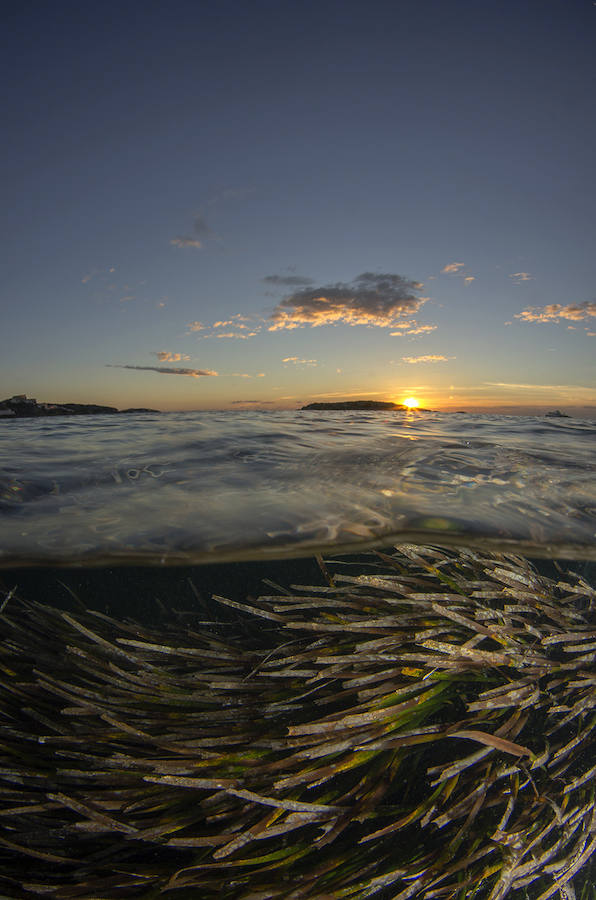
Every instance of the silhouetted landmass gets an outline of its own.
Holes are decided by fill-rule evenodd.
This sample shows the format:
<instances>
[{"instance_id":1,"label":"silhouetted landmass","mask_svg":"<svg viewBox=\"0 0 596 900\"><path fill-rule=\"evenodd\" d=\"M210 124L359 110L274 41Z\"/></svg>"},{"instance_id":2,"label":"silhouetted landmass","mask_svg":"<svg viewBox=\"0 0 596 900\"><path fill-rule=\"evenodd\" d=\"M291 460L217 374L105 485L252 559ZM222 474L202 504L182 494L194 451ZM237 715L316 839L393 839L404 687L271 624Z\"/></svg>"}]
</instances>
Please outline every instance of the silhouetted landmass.
<instances>
[{"instance_id":1,"label":"silhouetted landmass","mask_svg":"<svg viewBox=\"0 0 596 900\"><path fill-rule=\"evenodd\" d=\"M16 395L0 402L0 418L4 419L63 416L133 413L139 413L143 412L154 413L159 411L147 408L133 408L120 411L115 407L92 404L39 402L24 395Z\"/></svg>"},{"instance_id":2,"label":"silhouetted landmass","mask_svg":"<svg viewBox=\"0 0 596 900\"><path fill-rule=\"evenodd\" d=\"M570 417L566 414L557 409L557 410L550 411L546 413L545 412L545 417L560 418L566 418Z\"/></svg>"},{"instance_id":3,"label":"silhouetted landmass","mask_svg":"<svg viewBox=\"0 0 596 900\"><path fill-rule=\"evenodd\" d=\"M396 404L391 402L368 400L362 400L358 401L322 402L311 403L301 408L303 410L386 410L407 411L409 408L401 404ZM428 412L428 410L417 407L417 411Z\"/></svg>"}]
</instances>

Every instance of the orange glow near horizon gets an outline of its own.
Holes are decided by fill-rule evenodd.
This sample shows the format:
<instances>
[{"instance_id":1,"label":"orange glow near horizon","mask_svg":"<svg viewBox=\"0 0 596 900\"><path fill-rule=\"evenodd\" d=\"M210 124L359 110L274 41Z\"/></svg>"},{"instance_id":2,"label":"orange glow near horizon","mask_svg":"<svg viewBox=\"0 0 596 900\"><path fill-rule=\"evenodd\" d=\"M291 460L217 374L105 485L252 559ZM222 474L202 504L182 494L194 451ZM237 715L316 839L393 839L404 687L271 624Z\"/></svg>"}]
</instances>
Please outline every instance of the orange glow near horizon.
<instances>
[{"instance_id":1,"label":"orange glow near horizon","mask_svg":"<svg viewBox=\"0 0 596 900\"><path fill-rule=\"evenodd\" d=\"M403 405L410 409L415 409L419 407L419 401L414 397L408 397L403 400Z\"/></svg>"}]
</instances>

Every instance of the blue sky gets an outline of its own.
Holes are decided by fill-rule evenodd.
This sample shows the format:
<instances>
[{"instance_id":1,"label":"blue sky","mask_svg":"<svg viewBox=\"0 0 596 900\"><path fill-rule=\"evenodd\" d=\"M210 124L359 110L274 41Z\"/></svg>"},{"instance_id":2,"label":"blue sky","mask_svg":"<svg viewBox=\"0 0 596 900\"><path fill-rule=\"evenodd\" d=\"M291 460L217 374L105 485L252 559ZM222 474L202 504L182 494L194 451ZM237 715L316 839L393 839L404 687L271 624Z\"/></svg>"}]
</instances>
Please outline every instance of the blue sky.
<instances>
[{"instance_id":1,"label":"blue sky","mask_svg":"<svg viewBox=\"0 0 596 900\"><path fill-rule=\"evenodd\" d=\"M23 392L40 399L179 409L297 406L313 400L359 397L397 400L415 394L423 405L445 409L562 407L593 415L596 404L596 295L594 289L595 4L589 0L392 0L388 2L131 2L126 3L21 3L9 17L2 41L6 136L0 151L6 186L2 207L4 256L0 396Z\"/></svg>"}]
</instances>

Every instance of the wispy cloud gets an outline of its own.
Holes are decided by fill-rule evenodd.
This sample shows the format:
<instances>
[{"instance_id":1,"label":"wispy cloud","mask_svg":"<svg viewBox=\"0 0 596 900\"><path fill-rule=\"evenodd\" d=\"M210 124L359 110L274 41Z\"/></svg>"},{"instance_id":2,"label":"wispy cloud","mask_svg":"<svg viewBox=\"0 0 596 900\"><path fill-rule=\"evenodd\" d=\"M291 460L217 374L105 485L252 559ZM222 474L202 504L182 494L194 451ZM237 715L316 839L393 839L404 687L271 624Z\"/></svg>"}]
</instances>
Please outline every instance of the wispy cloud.
<instances>
[{"instance_id":1,"label":"wispy cloud","mask_svg":"<svg viewBox=\"0 0 596 900\"><path fill-rule=\"evenodd\" d=\"M254 318L240 314L235 314L226 320L220 320L213 323L211 328L216 330L205 333L200 337L205 338L230 339L238 339L245 340L256 336L260 331L262 326L254 323ZM226 327L229 331L223 332L218 330Z\"/></svg>"},{"instance_id":2,"label":"wispy cloud","mask_svg":"<svg viewBox=\"0 0 596 900\"><path fill-rule=\"evenodd\" d=\"M262 281L267 284L273 286L294 287L305 286L313 283L313 279L304 276L296 275L290 275L286 276L274 274L263 277Z\"/></svg>"},{"instance_id":3,"label":"wispy cloud","mask_svg":"<svg viewBox=\"0 0 596 900\"><path fill-rule=\"evenodd\" d=\"M284 366L292 365L297 366L305 366L314 367L318 366L318 361L315 359L308 359L296 357L287 357L282 360Z\"/></svg>"},{"instance_id":4,"label":"wispy cloud","mask_svg":"<svg viewBox=\"0 0 596 900\"><path fill-rule=\"evenodd\" d=\"M204 329L206 327L199 321L194 321L186 325L190 332L194 332L199 331Z\"/></svg>"},{"instance_id":5,"label":"wispy cloud","mask_svg":"<svg viewBox=\"0 0 596 900\"><path fill-rule=\"evenodd\" d=\"M240 314L236 314L227 320L221 320L214 322L212 327L216 328L227 327L234 327L240 329L247 329L248 327L244 322L250 321L249 318Z\"/></svg>"},{"instance_id":6,"label":"wispy cloud","mask_svg":"<svg viewBox=\"0 0 596 900\"><path fill-rule=\"evenodd\" d=\"M232 400L230 404L239 405L257 404L260 405L269 405L275 402L271 400L255 400L251 399L249 400Z\"/></svg>"},{"instance_id":7,"label":"wispy cloud","mask_svg":"<svg viewBox=\"0 0 596 900\"><path fill-rule=\"evenodd\" d=\"M514 283L518 284L532 280L534 280L534 276L529 273L525 272L514 273L509 275L509 278L513 279Z\"/></svg>"},{"instance_id":8,"label":"wispy cloud","mask_svg":"<svg viewBox=\"0 0 596 900\"><path fill-rule=\"evenodd\" d=\"M256 335L257 332L221 332L214 334L204 336L207 337L215 337L218 339L238 339L245 340Z\"/></svg>"},{"instance_id":9,"label":"wispy cloud","mask_svg":"<svg viewBox=\"0 0 596 900\"><path fill-rule=\"evenodd\" d=\"M407 321L399 322L392 326L399 330L390 332L390 336L398 336L400 337L405 335L414 336L425 334L433 331L437 329L437 325L420 325L414 320Z\"/></svg>"},{"instance_id":10,"label":"wispy cloud","mask_svg":"<svg viewBox=\"0 0 596 900\"><path fill-rule=\"evenodd\" d=\"M585 301L581 303L565 305L559 304L551 304L541 307L528 307L520 313L515 314L515 318L521 319L522 321L543 323L550 322L562 319L574 321L579 321L591 318L596 316L596 301Z\"/></svg>"},{"instance_id":11,"label":"wispy cloud","mask_svg":"<svg viewBox=\"0 0 596 900\"><path fill-rule=\"evenodd\" d=\"M405 332L406 335L414 336L429 333L437 329L437 325L417 325L406 331Z\"/></svg>"},{"instance_id":12,"label":"wispy cloud","mask_svg":"<svg viewBox=\"0 0 596 900\"><path fill-rule=\"evenodd\" d=\"M399 318L416 313L428 298L417 296L423 285L397 274L379 274L364 272L349 283L339 283L296 291L280 302L270 317L269 331L343 324L353 326L360 325L380 327L395 327Z\"/></svg>"},{"instance_id":13,"label":"wispy cloud","mask_svg":"<svg viewBox=\"0 0 596 900\"><path fill-rule=\"evenodd\" d=\"M441 274L444 274L461 277L465 286L469 286L476 280L475 276L466 273L462 271L465 267L465 263L461 262L454 262L448 264L441 269Z\"/></svg>"},{"instance_id":14,"label":"wispy cloud","mask_svg":"<svg viewBox=\"0 0 596 900\"><path fill-rule=\"evenodd\" d=\"M191 358L186 354L177 353L173 353L168 351L159 351L152 353L162 362L173 362L186 361Z\"/></svg>"},{"instance_id":15,"label":"wispy cloud","mask_svg":"<svg viewBox=\"0 0 596 900\"><path fill-rule=\"evenodd\" d=\"M574 384L540 384L493 382L486 382L475 389L491 391L495 389L514 395L517 401L521 395L525 403L532 400L539 404L546 403L550 405L556 402L566 403L572 405L592 404L596 403L596 387Z\"/></svg>"},{"instance_id":16,"label":"wispy cloud","mask_svg":"<svg viewBox=\"0 0 596 900\"><path fill-rule=\"evenodd\" d=\"M187 235L177 236L170 240L170 244L182 248L190 248L202 249L204 242L212 233L210 228L203 216L199 214L195 216L193 222L192 235Z\"/></svg>"},{"instance_id":17,"label":"wispy cloud","mask_svg":"<svg viewBox=\"0 0 596 900\"><path fill-rule=\"evenodd\" d=\"M202 241L188 236L177 236L170 240L170 244L176 246L180 248L186 248L190 247L198 249L201 249L203 245Z\"/></svg>"},{"instance_id":18,"label":"wispy cloud","mask_svg":"<svg viewBox=\"0 0 596 900\"><path fill-rule=\"evenodd\" d=\"M591 388L582 388L581 386L573 385L532 384L522 383L485 382L484 382L483 384L490 387L498 387L519 390L517 389L558 391L562 390L567 391L590 390L594 390Z\"/></svg>"},{"instance_id":19,"label":"wispy cloud","mask_svg":"<svg viewBox=\"0 0 596 900\"><path fill-rule=\"evenodd\" d=\"M387 392L375 391L371 391L351 392L342 391L338 392L327 392L308 395L315 398L336 397L349 398L363 396L369 397L381 395ZM283 397L282 400L289 399L296 399L293 397Z\"/></svg>"},{"instance_id":20,"label":"wispy cloud","mask_svg":"<svg viewBox=\"0 0 596 900\"><path fill-rule=\"evenodd\" d=\"M434 363L448 361L456 358L454 357L449 357L442 355L425 355L416 357L409 356L405 356L400 359L409 364L430 363Z\"/></svg>"},{"instance_id":21,"label":"wispy cloud","mask_svg":"<svg viewBox=\"0 0 596 900\"><path fill-rule=\"evenodd\" d=\"M167 367L128 365L122 364L105 364L109 367L121 368L131 370L152 371L163 374L181 375L196 378L206 376L216 376L219 374L212 370L197 369L174 367L171 368Z\"/></svg>"},{"instance_id":22,"label":"wispy cloud","mask_svg":"<svg viewBox=\"0 0 596 900\"><path fill-rule=\"evenodd\" d=\"M116 271L115 267L107 267L109 268L101 269L95 268L93 269L82 277L81 282L82 284L86 284L97 276L103 276L102 280L105 280L106 274L112 274Z\"/></svg>"}]
</instances>

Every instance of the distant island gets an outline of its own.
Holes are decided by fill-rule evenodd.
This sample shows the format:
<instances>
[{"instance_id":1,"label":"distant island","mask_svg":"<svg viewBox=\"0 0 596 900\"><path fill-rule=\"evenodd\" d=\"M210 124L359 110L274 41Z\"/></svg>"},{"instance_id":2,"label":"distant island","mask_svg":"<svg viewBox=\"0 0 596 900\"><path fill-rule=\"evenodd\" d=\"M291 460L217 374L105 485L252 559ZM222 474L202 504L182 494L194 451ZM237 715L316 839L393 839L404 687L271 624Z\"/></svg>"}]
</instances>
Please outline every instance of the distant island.
<instances>
[{"instance_id":1,"label":"distant island","mask_svg":"<svg viewBox=\"0 0 596 900\"><path fill-rule=\"evenodd\" d=\"M404 405L391 402L368 400L362 400L358 401L324 402L311 403L301 408L303 410L382 410L405 411L412 411L411 408ZM430 410L419 407L415 407L415 411L429 412Z\"/></svg>"},{"instance_id":2,"label":"distant island","mask_svg":"<svg viewBox=\"0 0 596 900\"><path fill-rule=\"evenodd\" d=\"M550 411L546 413L545 412L545 417L558 418L569 418L569 415L566 414L557 409L557 410Z\"/></svg>"},{"instance_id":3,"label":"distant island","mask_svg":"<svg viewBox=\"0 0 596 900\"><path fill-rule=\"evenodd\" d=\"M33 398L29 398L25 395L14 395L13 397L0 401L0 417L5 419L60 416L137 413L156 413L160 411L147 408L132 408L121 410L114 407L92 404L39 402Z\"/></svg>"}]
</instances>

